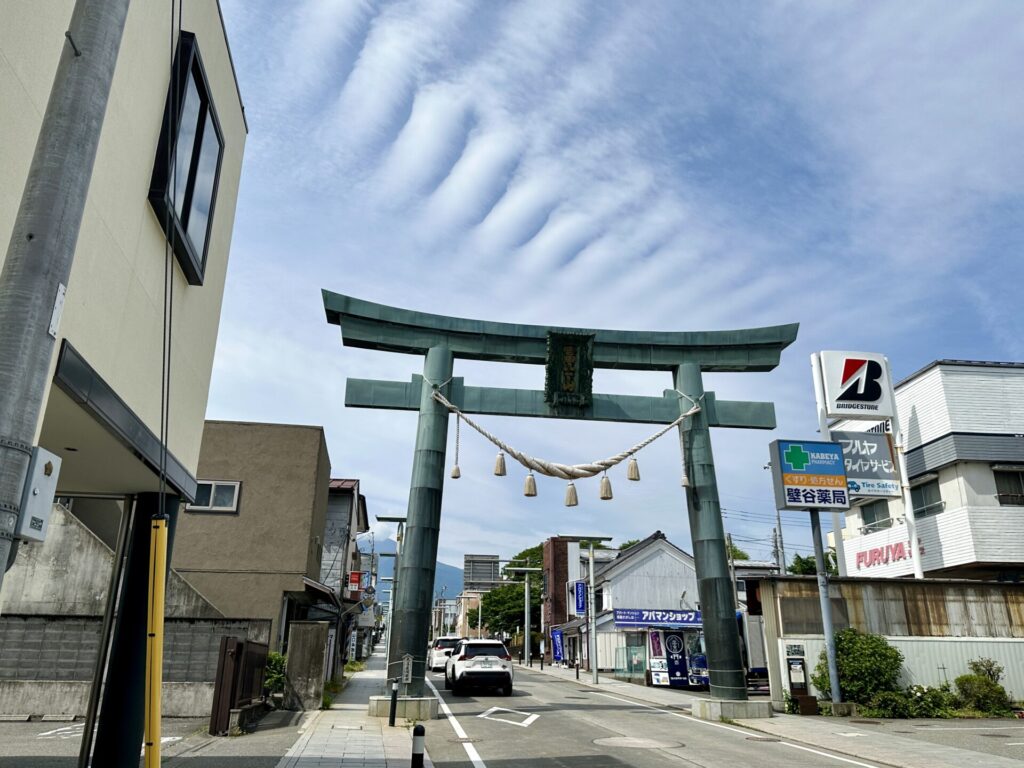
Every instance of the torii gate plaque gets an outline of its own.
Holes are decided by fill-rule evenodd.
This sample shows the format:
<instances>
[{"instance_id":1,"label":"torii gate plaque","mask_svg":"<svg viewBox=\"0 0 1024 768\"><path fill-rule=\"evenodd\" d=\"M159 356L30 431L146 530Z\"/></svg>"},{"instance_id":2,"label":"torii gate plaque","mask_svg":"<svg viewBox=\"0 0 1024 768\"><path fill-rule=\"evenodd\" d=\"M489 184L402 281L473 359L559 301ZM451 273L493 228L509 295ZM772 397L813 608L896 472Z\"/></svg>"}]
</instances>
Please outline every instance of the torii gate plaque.
<instances>
[{"instance_id":1,"label":"torii gate plaque","mask_svg":"<svg viewBox=\"0 0 1024 768\"><path fill-rule=\"evenodd\" d=\"M704 396L702 407L684 431L688 475L687 504L707 649L711 694L718 699L743 700L747 697L710 437L710 427L774 429L775 416L773 403L719 401L703 388L702 372L764 372L777 367L783 349L796 339L798 324L742 330L702 332L645 332L559 328L471 320L423 313L368 302L323 290L327 322L341 326L344 345L425 356L424 373L408 382L347 379L346 406L419 411L419 416L403 550L392 607L398 666L404 653L413 655L413 674L407 695L423 696L427 639L439 533L449 411L432 397L435 387L463 413L669 424L691 407L676 391L696 400ZM596 394L559 401L540 391L465 386L461 378L453 378L453 358L547 365L551 334L588 336L589 364L598 367L672 372L674 388L657 397Z\"/></svg>"}]
</instances>

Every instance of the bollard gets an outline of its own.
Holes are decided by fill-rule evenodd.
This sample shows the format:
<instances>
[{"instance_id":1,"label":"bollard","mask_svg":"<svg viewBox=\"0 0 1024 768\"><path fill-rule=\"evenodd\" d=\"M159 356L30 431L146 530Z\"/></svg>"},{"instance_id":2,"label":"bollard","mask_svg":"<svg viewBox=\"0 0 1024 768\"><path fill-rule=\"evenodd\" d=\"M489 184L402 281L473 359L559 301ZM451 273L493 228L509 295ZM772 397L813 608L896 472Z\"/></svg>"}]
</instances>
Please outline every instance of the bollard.
<instances>
[{"instance_id":1,"label":"bollard","mask_svg":"<svg viewBox=\"0 0 1024 768\"><path fill-rule=\"evenodd\" d=\"M411 762L410 764L411 768L423 768L424 764L424 755L425 729L422 724L417 724L413 730L412 751Z\"/></svg>"},{"instance_id":2,"label":"bollard","mask_svg":"<svg viewBox=\"0 0 1024 768\"><path fill-rule=\"evenodd\" d=\"M398 685L397 680L392 683L389 717L388 725L394 728L397 711Z\"/></svg>"},{"instance_id":3,"label":"bollard","mask_svg":"<svg viewBox=\"0 0 1024 768\"><path fill-rule=\"evenodd\" d=\"M543 671L544 665L544 654L542 653L540 657L540 670Z\"/></svg>"},{"instance_id":4,"label":"bollard","mask_svg":"<svg viewBox=\"0 0 1024 768\"><path fill-rule=\"evenodd\" d=\"M575 666L575 676L576 680L579 680L579 663L580 662L576 661Z\"/></svg>"}]
</instances>

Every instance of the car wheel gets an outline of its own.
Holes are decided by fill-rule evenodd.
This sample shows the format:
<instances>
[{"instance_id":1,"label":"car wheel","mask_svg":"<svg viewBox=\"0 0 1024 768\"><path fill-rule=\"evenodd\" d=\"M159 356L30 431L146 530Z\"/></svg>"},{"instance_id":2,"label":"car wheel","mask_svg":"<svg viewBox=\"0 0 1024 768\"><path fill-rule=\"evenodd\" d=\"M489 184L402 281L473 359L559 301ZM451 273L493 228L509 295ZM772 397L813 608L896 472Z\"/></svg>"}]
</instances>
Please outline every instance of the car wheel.
<instances>
[{"instance_id":1,"label":"car wheel","mask_svg":"<svg viewBox=\"0 0 1024 768\"><path fill-rule=\"evenodd\" d=\"M502 695L508 697L512 695L513 691L513 687L511 682L507 682L502 686L501 691Z\"/></svg>"},{"instance_id":2,"label":"car wheel","mask_svg":"<svg viewBox=\"0 0 1024 768\"><path fill-rule=\"evenodd\" d=\"M451 688L453 695L458 696L463 696L465 692L464 684L457 680L453 679L452 681Z\"/></svg>"},{"instance_id":3,"label":"car wheel","mask_svg":"<svg viewBox=\"0 0 1024 768\"><path fill-rule=\"evenodd\" d=\"M447 674L445 674L444 683L444 689L447 690L451 690L452 687L451 682Z\"/></svg>"}]
</instances>

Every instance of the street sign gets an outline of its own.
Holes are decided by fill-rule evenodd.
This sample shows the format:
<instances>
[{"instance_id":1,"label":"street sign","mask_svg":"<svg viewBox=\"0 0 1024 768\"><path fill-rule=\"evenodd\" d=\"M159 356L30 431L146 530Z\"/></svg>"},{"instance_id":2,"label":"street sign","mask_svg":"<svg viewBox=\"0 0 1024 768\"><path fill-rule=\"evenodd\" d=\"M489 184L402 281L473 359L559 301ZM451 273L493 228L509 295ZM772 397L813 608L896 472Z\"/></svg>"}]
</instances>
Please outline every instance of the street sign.
<instances>
[{"instance_id":1,"label":"street sign","mask_svg":"<svg viewBox=\"0 0 1024 768\"><path fill-rule=\"evenodd\" d=\"M615 626L633 626L638 627L657 626L673 628L697 628L702 626L701 612L696 610L674 610L640 609L628 608L624 609L612 609Z\"/></svg>"},{"instance_id":2,"label":"street sign","mask_svg":"<svg viewBox=\"0 0 1024 768\"><path fill-rule=\"evenodd\" d=\"M777 508L798 510L817 509L849 509L849 498L842 447L837 443L812 441L777 440L770 443L770 456Z\"/></svg>"},{"instance_id":3,"label":"street sign","mask_svg":"<svg viewBox=\"0 0 1024 768\"><path fill-rule=\"evenodd\" d=\"M553 660L557 662L564 660L563 631L556 629L551 631L552 641L552 646Z\"/></svg>"},{"instance_id":4,"label":"street sign","mask_svg":"<svg viewBox=\"0 0 1024 768\"><path fill-rule=\"evenodd\" d=\"M884 433L850 432L831 432L831 439L842 447L850 497L899 497L902 493L893 449L891 435Z\"/></svg>"},{"instance_id":5,"label":"street sign","mask_svg":"<svg viewBox=\"0 0 1024 768\"><path fill-rule=\"evenodd\" d=\"M402 667L401 682L407 684L412 682L413 655L407 653L402 656Z\"/></svg>"},{"instance_id":6,"label":"street sign","mask_svg":"<svg viewBox=\"0 0 1024 768\"><path fill-rule=\"evenodd\" d=\"M822 351L820 356L827 417L835 418L883 420L894 415L895 404L888 361L884 355L877 353Z\"/></svg>"},{"instance_id":7,"label":"street sign","mask_svg":"<svg viewBox=\"0 0 1024 768\"><path fill-rule=\"evenodd\" d=\"M349 573L348 585L349 590L359 590L361 586L363 572L359 571L353 571Z\"/></svg>"},{"instance_id":8,"label":"street sign","mask_svg":"<svg viewBox=\"0 0 1024 768\"><path fill-rule=\"evenodd\" d=\"M576 614L579 616L585 615L586 611L586 598L587 586L585 581L575 581L575 604Z\"/></svg>"}]
</instances>

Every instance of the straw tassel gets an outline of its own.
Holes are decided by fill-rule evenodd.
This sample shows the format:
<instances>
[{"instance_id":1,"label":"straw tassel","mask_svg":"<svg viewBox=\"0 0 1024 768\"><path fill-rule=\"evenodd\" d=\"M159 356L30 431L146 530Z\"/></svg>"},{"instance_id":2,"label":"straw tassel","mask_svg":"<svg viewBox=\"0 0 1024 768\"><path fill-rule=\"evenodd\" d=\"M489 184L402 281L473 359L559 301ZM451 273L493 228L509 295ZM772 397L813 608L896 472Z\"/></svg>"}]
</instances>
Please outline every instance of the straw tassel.
<instances>
[{"instance_id":1,"label":"straw tassel","mask_svg":"<svg viewBox=\"0 0 1024 768\"><path fill-rule=\"evenodd\" d=\"M500 451L499 452L496 458L494 470L494 475L499 476L506 476L506 466L504 452Z\"/></svg>"},{"instance_id":2,"label":"straw tassel","mask_svg":"<svg viewBox=\"0 0 1024 768\"><path fill-rule=\"evenodd\" d=\"M640 475L637 461L635 457L631 457L628 463L627 470L627 479L631 481L640 481Z\"/></svg>"},{"instance_id":3,"label":"straw tassel","mask_svg":"<svg viewBox=\"0 0 1024 768\"><path fill-rule=\"evenodd\" d=\"M578 506L578 498L576 489L574 483L570 480L566 489L565 502L565 506L569 507Z\"/></svg>"},{"instance_id":4,"label":"straw tassel","mask_svg":"<svg viewBox=\"0 0 1024 768\"><path fill-rule=\"evenodd\" d=\"M606 474L601 478L600 485L600 500L611 500L613 497L610 480Z\"/></svg>"},{"instance_id":5,"label":"straw tassel","mask_svg":"<svg viewBox=\"0 0 1024 768\"><path fill-rule=\"evenodd\" d=\"M525 478L524 489L524 496L529 497L533 497L537 496L537 489L535 477L531 469Z\"/></svg>"},{"instance_id":6,"label":"straw tassel","mask_svg":"<svg viewBox=\"0 0 1024 768\"><path fill-rule=\"evenodd\" d=\"M453 468L450 475L452 479L459 479L461 476L461 471L459 467L459 457L461 437L460 432L461 416L456 413L456 429L455 452L455 459Z\"/></svg>"}]
</instances>

